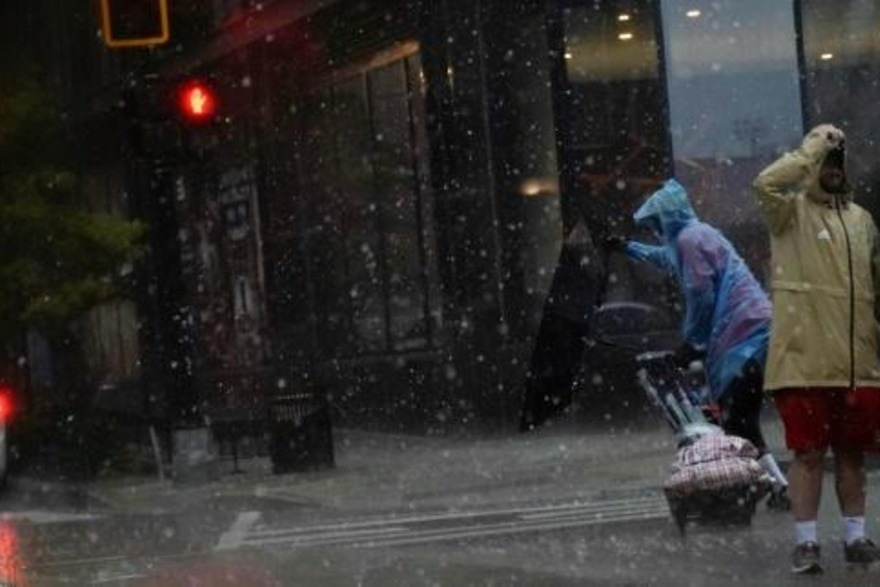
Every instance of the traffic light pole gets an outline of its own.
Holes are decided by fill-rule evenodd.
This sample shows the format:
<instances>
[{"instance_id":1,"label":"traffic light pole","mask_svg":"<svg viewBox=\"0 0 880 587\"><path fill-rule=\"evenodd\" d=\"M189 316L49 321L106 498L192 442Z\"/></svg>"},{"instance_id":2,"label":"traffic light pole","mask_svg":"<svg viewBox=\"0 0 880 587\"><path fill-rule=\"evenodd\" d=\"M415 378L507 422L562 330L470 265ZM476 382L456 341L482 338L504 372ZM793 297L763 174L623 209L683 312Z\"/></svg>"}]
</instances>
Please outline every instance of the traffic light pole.
<instances>
[{"instance_id":1,"label":"traffic light pole","mask_svg":"<svg viewBox=\"0 0 880 587\"><path fill-rule=\"evenodd\" d=\"M177 452L176 430L203 427L199 399L192 372L193 353L186 285L183 273L179 235L180 221L176 203L178 184L181 177L185 177L186 162L191 160L187 138L163 100L152 75L140 75L124 94L125 116L129 132L129 188L133 197L133 212L147 227L146 241L148 253L139 267L137 288L141 315L145 317L142 339L144 350L144 390L145 414L162 422L163 435L172 455Z\"/></svg>"}]
</instances>

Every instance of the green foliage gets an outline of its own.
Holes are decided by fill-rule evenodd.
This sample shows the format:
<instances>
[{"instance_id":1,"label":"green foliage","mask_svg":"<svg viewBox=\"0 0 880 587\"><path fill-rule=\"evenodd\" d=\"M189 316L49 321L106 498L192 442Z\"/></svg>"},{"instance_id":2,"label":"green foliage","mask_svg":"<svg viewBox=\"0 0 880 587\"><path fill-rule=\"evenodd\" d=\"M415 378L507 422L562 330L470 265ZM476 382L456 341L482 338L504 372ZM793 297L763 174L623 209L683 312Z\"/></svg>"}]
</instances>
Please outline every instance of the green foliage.
<instances>
[{"instance_id":1,"label":"green foliage","mask_svg":"<svg viewBox=\"0 0 880 587\"><path fill-rule=\"evenodd\" d=\"M140 224L102 213L91 213L86 206L89 198L76 171L76 160L65 139L62 114L39 85L31 81L18 80L6 87L0 86L0 243L0 341L27 325L49 330L62 326L83 312L115 295L119 267L136 256L143 228Z\"/></svg>"}]
</instances>

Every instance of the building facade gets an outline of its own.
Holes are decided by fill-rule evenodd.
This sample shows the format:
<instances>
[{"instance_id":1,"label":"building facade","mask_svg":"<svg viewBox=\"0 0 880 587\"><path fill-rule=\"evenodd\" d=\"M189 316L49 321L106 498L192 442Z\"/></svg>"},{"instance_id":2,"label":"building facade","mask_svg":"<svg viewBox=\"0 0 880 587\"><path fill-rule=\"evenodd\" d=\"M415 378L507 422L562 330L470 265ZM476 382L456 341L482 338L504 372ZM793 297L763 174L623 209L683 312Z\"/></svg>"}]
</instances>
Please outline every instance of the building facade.
<instances>
[{"instance_id":1,"label":"building facade","mask_svg":"<svg viewBox=\"0 0 880 587\"><path fill-rule=\"evenodd\" d=\"M152 147L163 168L144 170L152 178L141 196L172 203L157 212L168 247L163 267L180 277L166 293L176 316L165 334L187 374L179 404L260 414L273 394L303 388L325 391L339 424L423 432L510 427L517 419L529 355L565 230L583 213L595 243L612 233L637 234L629 218L647 191L672 174L690 189L698 214L729 234L762 280L768 275L767 237L752 193L751 180L773 157L798 145L807 128L831 121L847 130L857 200L875 213L880 168L874 155L880 75L879 6L868 0L452 0L418 1L373 0L217 2L213 6L209 30L192 46L162 61L157 78L166 88L191 77L206 80L217 91L220 113L213 125L157 135ZM608 298L675 306L668 283L615 258Z\"/></svg>"}]
</instances>

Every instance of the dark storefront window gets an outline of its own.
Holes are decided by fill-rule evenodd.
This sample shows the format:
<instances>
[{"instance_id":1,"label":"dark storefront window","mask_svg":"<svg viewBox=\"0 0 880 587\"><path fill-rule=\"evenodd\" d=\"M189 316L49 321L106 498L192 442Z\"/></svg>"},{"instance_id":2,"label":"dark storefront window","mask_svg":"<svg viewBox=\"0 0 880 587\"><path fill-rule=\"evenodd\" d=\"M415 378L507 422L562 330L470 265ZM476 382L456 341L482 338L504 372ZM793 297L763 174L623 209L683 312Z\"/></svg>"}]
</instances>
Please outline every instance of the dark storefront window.
<instances>
[{"instance_id":1,"label":"dark storefront window","mask_svg":"<svg viewBox=\"0 0 880 587\"><path fill-rule=\"evenodd\" d=\"M306 97L298 109L302 132L297 150L303 194L310 203L313 218L310 247L315 266L316 309L327 324L317 332L323 347L331 354L426 348L430 341L429 267L430 229L424 221L428 216L425 134L423 130L421 69L418 57L411 55L337 76Z\"/></svg>"},{"instance_id":2,"label":"dark storefront window","mask_svg":"<svg viewBox=\"0 0 880 587\"><path fill-rule=\"evenodd\" d=\"M396 62L368 73L369 94L371 109L373 165L374 182L379 198L378 222L383 241L384 266L387 295L385 300L389 317L390 338L394 349L416 348L425 346L427 339L425 307L426 293L422 276L423 259L421 253L419 211L419 180L417 176L413 111L410 98L411 88L417 90L420 83L417 77L420 70L417 60Z\"/></svg>"},{"instance_id":3,"label":"dark storefront window","mask_svg":"<svg viewBox=\"0 0 880 587\"><path fill-rule=\"evenodd\" d=\"M880 4L873 0L802 0L801 7L804 51L806 107L805 115L810 126L827 122L841 127L847 134L849 172L857 200L877 216L878 212L877 195L880 188L880 162L876 145L880 139L880 113L877 90L880 83Z\"/></svg>"},{"instance_id":4,"label":"dark storefront window","mask_svg":"<svg viewBox=\"0 0 880 587\"><path fill-rule=\"evenodd\" d=\"M327 122L335 126L335 140L329 150L320 151L324 155L331 155L335 149L335 160L330 156L331 168L336 168L338 176L329 178L330 184L339 190L331 196L338 199L333 210L328 211L331 225L337 225L344 263L336 268L340 279L339 287L326 292L337 299L341 312L350 312L354 334L357 338L359 347L366 350L379 350L385 347L387 337L380 266L380 237L376 224L376 207L371 160L366 154L371 152L370 125L366 84L363 77L357 76L335 86L332 91L333 106L329 111L336 120Z\"/></svg>"},{"instance_id":5,"label":"dark storefront window","mask_svg":"<svg viewBox=\"0 0 880 587\"><path fill-rule=\"evenodd\" d=\"M315 268L314 278L315 298L318 311L321 338L329 340L344 340L351 327L347 296L342 296L341 291L350 292L347 269L344 255L346 230L341 217L342 198L338 185L341 179L335 145L335 129L330 127L336 117L333 111L333 95L330 90L310 95L310 101L301 108L301 126L297 144L297 152L301 166L300 185L302 196L312 204L313 225L309 232L309 256Z\"/></svg>"},{"instance_id":6,"label":"dark storefront window","mask_svg":"<svg viewBox=\"0 0 880 587\"><path fill-rule=\"evenodd\" d=\"M791 0L663 0L662 9L670 125L676 177L689 189L699 215L731 235L756 271L762 271L766 249L763 227L752 190L752 182L757 173L781 150L791 149L799 144L802 133L801 114L793 8Z\"/></svg>"}]
</instances>

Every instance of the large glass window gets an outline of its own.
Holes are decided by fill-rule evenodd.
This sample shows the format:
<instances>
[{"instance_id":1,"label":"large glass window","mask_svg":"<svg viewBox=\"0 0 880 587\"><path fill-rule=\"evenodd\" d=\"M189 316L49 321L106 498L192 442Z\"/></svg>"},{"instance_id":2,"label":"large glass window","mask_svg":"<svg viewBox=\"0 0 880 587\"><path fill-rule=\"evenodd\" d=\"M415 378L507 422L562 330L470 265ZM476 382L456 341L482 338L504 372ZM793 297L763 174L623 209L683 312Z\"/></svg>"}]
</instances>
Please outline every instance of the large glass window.
<instances>
[{"instance_id":1,"label":"large glass window","mask_svg":"<svg viewBox=\"0 0 880 587\"><path fill-rule=\"evenodd\" d=\"M559 119L564 133L563 144L566 212L563 219L570 227L581 214L585 216L594 242L598 243L610 233L631 233L631 215L648 191L657 186L668 173L668 137L665 112L665 89L662 82L657 25L656 3L647 1L632 2L572 3L562 10L560 21L563 43L560 48L564 62ZM620 256L612 258L613 286L608 292L610 298L657 297L654 287L662 278L640 270Z\"/></svg>"},{"instance_id":2,"label":"large glass window","mask_svg":"<svg viewBox=\"0 0 880 587\"><path fill-rule=\"evenodd\" d=\"M335 178L328 178L332 185L338 186L338 205L329 218L340 228L339 238L344 250L344 266L338 268L345 273L344 286L350 312L354 330L360 349L379 350L386 346L387 330L380 262L380 237L377 228L376 199L372 160L369 156L372 144L366 80L363 76L356 76L336 85L333 91L333 124L335 139L335 151L338 174ZM338 290L330 295L339 295Z\"/></svg>"},{"instance_id":3,"label":"large glass window","mask_svg":"<svg viewBox=\"0 0 880 587\"><path fill-rule=\"evenodd\" d=\"M810 126L826 122L842 127L847 134L848 154L848 171L855 190L856 199L877 215L880 210L876 201L880 182L880 161L877 156L877 142L880 135L880 113L877 104L880 81L880 4L873 0L802 0L801 5L803 29L804 58L806 73L806 115Z\"/></svg>"},{"instance_id":4,"label":"large glass window","mask_svg":"<svg viewBox=\"0 0 880 587\"><path fill-rule=\"evenodd\" d=\"M332 91L326 90L310 95L308 100L300 109L301 127L297 143L297 150L301 164L300 187L302 195L311 205L312 222L309 228L308 243L309 255L315 267L314 282L316 308L321 326L320 339L331 348L343 345L351 328L348 296L351 292L344 255L345 247L345 230L342 220L343 201L338 186L340 176L336 150Z\"/></svg>"},{"instance_id":5,"label":"large glass window","mask_svg":"<svg viewBox=\"0 0 880 587\"><path fill-rule=\"evenodd\" d=\"M666 136L654 9L651 2L613 3L566 9L564 13L566 75L573 92L569 113L574 130L569 150L577 167L575 182L603 204L593 210L601 224L624 209L634 195L655 182L665 172Z\"/></svg>"},{"instance_id":6,"label":"large glass window","mask_svg":"<svg viewBox=\"0 0 880 587\"><path fill-rule=\"evenodd\" d=\"M328 324L317 333L325 349L332 354L425 348L430 341L433 299L429 299L431 230L429 225L430 203L427 196L427 145L425 141L421 71L418 55L410 54L362 69L355 69L335 77L307 97L299 109L303 139L298 142L301 185L312 212L309 249L315 262L315 297L318 313Z\"/></svg>"},{"instance_id":7,"label":"large glass window","mask_svg":"<svg viewBox=\"0 0 880 587\"><path fill-rule=\"evenodd\" d=\"M422 276L422 260L419 233L419 209L417 169L414 147L413 123L408 68L418 68L418 61L394 63L377 69L368 75L372 111L373 165L374 180L381 208L378 219L383 240L390 336L393 347L399 349L424 346L426 341L425 292Z\"/></svg>"},{"instance_id":8,"label":"large glass window","mask_svg":"<svg viewBox=\"0 0 880 587\"><path fill-rule=\"evenodd\" d=\"M799 144L803 131L802 127L793 8L791 0L662 0L662 9L670 125L676 176L689 190L698 212L705 220L722 228L734 239L755 270L762 271L766 255L763 227L752 190L752 182L757 173L781 150L787 150Z\"/></svg>"}]
</instances>

